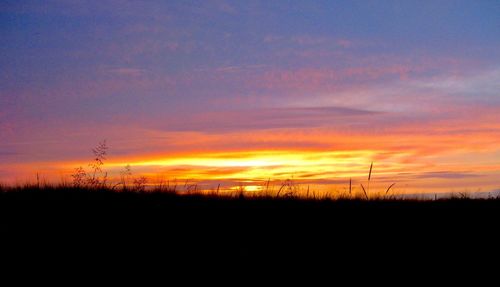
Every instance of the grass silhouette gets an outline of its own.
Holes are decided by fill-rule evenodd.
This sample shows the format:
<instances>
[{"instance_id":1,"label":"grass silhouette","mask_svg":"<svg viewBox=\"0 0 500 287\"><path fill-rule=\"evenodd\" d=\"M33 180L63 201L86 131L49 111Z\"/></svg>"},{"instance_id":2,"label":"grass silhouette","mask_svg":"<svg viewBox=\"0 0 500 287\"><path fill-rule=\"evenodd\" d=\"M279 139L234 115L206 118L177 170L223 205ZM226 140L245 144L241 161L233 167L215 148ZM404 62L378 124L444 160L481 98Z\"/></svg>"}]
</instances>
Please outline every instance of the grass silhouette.
<instances>
[{"instance_id":1,"label":"grass silhouette","mask_svg":"<svg viewBox=\"0 0 500 287\"><path fill-rule=\"evenodd\" d=\"M156 262L187 266L214 266L214 262L239 266L252 263L256 267L272 270L292 262L329 262L344 266L357 266L361 260L367 266L377 266L379 258L402 263L434 259L425 266L438 269L439 260L454 260L455 256L482 254L491 255L498 239L497 221L500 216L500 199L473 199L462 197L432 200L404 200L389 198L308 198L289 196L248 196L242 193L229 194L182 192L173 187L147 191L135 190L133 186L118 191L112 188L78 187L70 185L40 185L0 187L0 236L3 248L2 259L25 264L26 260L37 260L39 266L44 266L49 259L72 266L90 264L107 270L111 268L154 267ZM487 249L476 249L485 242L492 242Z\"/></svg>"},{"instance_id":2,"label":"grass silhouette","mask_svg":"<svg viewBox=\"0 0 500 287\"><path fill-rule=\"evenodd\" d=\"M222 192L220 186L210 192L200 190L197 184L189 181L183 184L161 180L156 185L147 185L147 179L134 177L130 166L125 167L117 183L110 182L104 169L104 157L97 158L90 171L76 170L80 175L71 183L49 184L37 176L37 182L20 185L0 185L0 234L3 245L14 254L11 258L61 258L62 262L73 262L85 259L93 260L104 257L115 263L150 262L151 257L174 262L185 259L190 264L216 258L231 262L242 259L265 260L259 264L288 261L300 258L320 258L324 260L336 260L347 266L357 266L359 258L376 265L376 258L391 258L396 262L406 262L415 258L428 259L432 256L452 256L459 250L461 255L468 251L463 245L480 246L484 241L493 242L499 238L495 227L500 213L500 198L472 199L465 195L446 198L424 199L403 199L388 195L395 183L391 184L379 197L368 189L374 173L373 162L370 167L367 189L362 185L364 196L353 195L353 181L349 180L348 193L335 197L319 196L308 188L304 195L299 196L299 187L291 180L286 180L273 194L269 178L260 194L251 193L243 187L233 192Z\"/></svg>"}]
</instances>

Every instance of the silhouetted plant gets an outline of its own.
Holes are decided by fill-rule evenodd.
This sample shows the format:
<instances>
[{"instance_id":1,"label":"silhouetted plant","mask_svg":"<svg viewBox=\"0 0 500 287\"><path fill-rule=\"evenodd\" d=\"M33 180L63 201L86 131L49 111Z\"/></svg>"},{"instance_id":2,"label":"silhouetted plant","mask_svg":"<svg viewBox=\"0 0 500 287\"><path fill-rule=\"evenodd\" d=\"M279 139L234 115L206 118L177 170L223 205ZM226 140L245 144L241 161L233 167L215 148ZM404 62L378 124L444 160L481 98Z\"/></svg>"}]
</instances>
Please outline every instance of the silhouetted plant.
<instances>
[{"instance_id":1,"label":"silhouetted plant","mask_svg":"<svg viewBox=\"0 0 500 287\"><path fill-rule=\"evenodd\" d=\"M352 196L352 178L350 178L349 183L349 196Z\"/></svg>"},{"instance_id":2,"label":"silhouetted plant","mask_svg":"<svg viewBox=\"0 0 500 287\"><path fill-rule=\"evenodd\" d=\"M363 184L361 182L361 187L365 196L365 197L368 201L369 197L369 193L371 178L373 166L373 161L370 166L368 178L368 184L366 190Z\"/></svg>"},{"instance_id":3,"label":"silhouetted plant","mask_svg":"<svg viewBox=\"0 0 500 287\"><path fill-rule=\"evenodd\" d=\"M241 183L240 183L237 190L238 197L239 199L243 199L245 196L246 187Z\"/></svg>"},{"instance_id":4,"label":"silhouetted plant","mask_svg":"<svg viewBox=\"0 0 500 287\"><path fill-rule=\"evenodd\" d=\"M134 179L134 189L137 191L141 192L145 191L146 184L147 182L147 178L145 176L141 176L141 177Z\"/></svg>"},{"instance_id":5,"label":"silhouetted plant","mask_svg":"<svg viewBox=\"0 0 500 287\"><path fill-rule=\"evenodd\" d=\"M107 172L103 172L102 167L106 158L108 148L105 140L100 142L96 147L92 149L94 155L94 159L89 165L92 171L90 176L87 177L87 183L91 186L96 187L100 185L105 185L107 180Z\"/></svg>"},{"instance_id":6,"label":"silhouetted plant","mask_svg":"<svg viewBox=\"0 0 500 287\"><path fill-rule=\"evenodd\" d=\"M94 188L99 187L106 187L108 176L107 172L103 171L102 167L106 158L108 148L105 140L97 145L92 151L94 155L94 160L88 165L91 169L90 173L86 172L84 168L81 166L75 169L73 174L71 175L73 179L73 187L79 187L86 186Z\"/></svg>"},{"instance_id":7,"label":"silhouetted plant","mask_svg":"<svg viewBox=\"0 0 500 287\"><path fill-rule=\"evenodd\" d=\"M177 191L178 181L177 183L177 178L175 178L174 180L173 189L172 187L172 192L176 193Z\"/></svg>"},{"instance_id":8,"label":"silhouetted plant","mask_svg":"<svg viewBox=\"0 0 500 287\"><path fill-rule=\"evenodd\" d=\"M459 198L462 199L469 199L470 197L470 195L466 192L459 192L458 195L459 193Z\"/></svg>"},{"instance_id":9,"label":"silhouetted plant","mask_svg":"<svg viewBox=\"0 0 500 287\"><path fill-rule=\"evenodd\" d=\"M196 193L198 190L198 184L196 183L192 183L191 185L189 179L186 179L184 186L184 188L185 192L189 194L192 193Z\"/></svg>"},{"instance_id":10,"label":"silhouetted plant","mask_svg":"<svg viewBox=\"0 0 500 287\"><path fill-rule=\"evenodd\" d=\"M296 194L298 190L298 188L294 183L292 179L286 179L282 184L276 196L279 197L281 193L283 197L295 197Z\"/></svg>"},{"instance_id":11,"label":"silhouetted plant","mask_svg":"<svg viewBox=\"0 0 500 287\"><path fill-rule=\"evenodd\" d=\"M217 195L219 195L220 187L220 182L217 187L216 194Z\"/></svg>"},{"instance_id":12,"label":"silhouetted plant","mask_svg":"<svg viewBox=\"0 0 500 287\"><path fill-rule=\"evenodd\" d=\"M73 179L73 186L76 187L81 187L85 184L87 176L87 174L83 168L81 166L77 168L76 167L73 174L71 175Z\"/></svg>"},{"instance_id":13,"label":"silhouetted plant","mask_svg":"<svg viewBox=\"0 0 500 287\"><path fill-rule=\"evenodd\" d=\"M127 164L120 173L121 185L122 183L123 189L126 189L126 185L129 179L132 175L132 172L130 164Z\"/></svg>"},{"instance_id":14,"label":"silhouetted plant","mask_svg":"<svg viewBox=\"0 0 500 287\"><path fill-rule=\"evenodd\" d=\"M385 196L388 194L391 189L396 183L392 183L387 189L385 193Z\"/></svg>"}]
</instances>

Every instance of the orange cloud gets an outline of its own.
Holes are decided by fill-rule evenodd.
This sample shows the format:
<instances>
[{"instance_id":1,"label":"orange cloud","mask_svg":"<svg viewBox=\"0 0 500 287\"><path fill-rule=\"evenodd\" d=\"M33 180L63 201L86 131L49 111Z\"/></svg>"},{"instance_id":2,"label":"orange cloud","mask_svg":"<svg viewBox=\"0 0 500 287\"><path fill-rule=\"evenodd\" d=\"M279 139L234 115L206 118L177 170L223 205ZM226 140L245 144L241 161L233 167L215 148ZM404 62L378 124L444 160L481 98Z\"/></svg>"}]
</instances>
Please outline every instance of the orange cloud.
<instances>
[{"instance_id":1,"label":"orange cloud","mask_svg":"<svg viewBox=\"0 0 500 287\"><path fill-rule=\"evenodd\" d=\"M358 182L365 180L368 164L375 162L375 177L378 182L373 185L379 189L388 183L399 182L397 192L433 191L450 191L450 185L460 190L484 188L483 190L497 188L495 179L500 172L500 165L497 161L500 155L500 122L494 108L483 107L468 115L458 118L440 118L424 121L391 123L386 130L379 125L369 128L374 122L366 122L367 127L341 128L324 126L301 128L279 128L243 130L230 129L224 132L208 133L201 131L184 132L152 131L146 133L148 140L136 143L141 147L127 153L127 146L131 149L130 143L122 142L123 146L118 146L121 154L112 155L106 165L111 175L116 175L124 165L131 164L136 174L145 174L153 181L160 175L170 180L190 180L208 188L221 183L228 188L241 184L255 186L271 178L276 185L292 177L298 184L310 185L318 189L326 187L337 189L345 187L345 181L352 177ZM0 170L14 169L20 174L33 174L41 172L57 180L63 175L68 176L74 166L85 165L85 161L66 162L45 162L0 166ZM145 150L144 143L151 152L136 153Z\"/></svg>"}]
</instances>

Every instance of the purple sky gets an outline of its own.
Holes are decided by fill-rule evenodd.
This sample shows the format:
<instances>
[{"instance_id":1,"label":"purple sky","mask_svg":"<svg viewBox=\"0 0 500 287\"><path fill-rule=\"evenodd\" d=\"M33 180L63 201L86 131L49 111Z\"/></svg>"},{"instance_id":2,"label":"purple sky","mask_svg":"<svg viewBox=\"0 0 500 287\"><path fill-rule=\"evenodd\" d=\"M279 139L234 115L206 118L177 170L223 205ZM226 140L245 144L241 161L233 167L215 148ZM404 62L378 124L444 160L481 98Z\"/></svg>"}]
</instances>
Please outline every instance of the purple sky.
<instances>
[{"instance_id":1,"label":"purple sky","mask_svg":"<svg viewBox=\"0 0 500 287\"><path fill-rule=\"evenodd\" d=\"M108 139L112 154L118 162L142 156L228 151L282 150L312 150L316 151L377 149L377 154L404 150L411 155L433 154L431 172L488 173L498 171L500 148L495 147L500 138L500 1L1 1L0 11L0 178L21 177L38 169L47 169L51 162L70 162L87 159L89 148L102 139ZM403 160L391 158L387 161L401 167ZM470 155L479 150L485 153L474 157ZM412 163L427 161L412 158ZM460 165L470 167L460 171Z\"/></svg>"}]
</instances>

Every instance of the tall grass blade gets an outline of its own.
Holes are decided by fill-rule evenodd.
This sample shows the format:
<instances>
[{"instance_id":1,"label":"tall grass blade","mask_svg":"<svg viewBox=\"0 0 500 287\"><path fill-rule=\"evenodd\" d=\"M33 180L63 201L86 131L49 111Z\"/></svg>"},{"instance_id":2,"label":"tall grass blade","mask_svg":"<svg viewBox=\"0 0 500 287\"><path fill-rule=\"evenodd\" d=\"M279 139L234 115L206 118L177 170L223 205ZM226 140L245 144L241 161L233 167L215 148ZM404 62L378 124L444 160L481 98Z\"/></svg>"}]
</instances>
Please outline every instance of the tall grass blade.
<instances>
[{"instance_id":1,"label":"tall grass blade","mask_svg":"<svg viewBox=\"0 0 500 287\"><path fill-rule=\"evenodd\" d=\"M352 178L350 178L349 187L349 195L353 194L352 193Z\"/></svg>"},{"instance_id":2,"label":"tall grass blade","mask_svg":"<svg viewBox=\"0 0 500 287\"><path fill-rule=\"evenodd\" d=\"M369 174L368 179L369 182L371 179L372 170L373 166L373 161L370 166Z\"/></svg>"},{"instance_id":3,"label":"tall grass blade","mask_svg":"<svg viewBox=\"0 0 500 287\"><path fill-rule=\"evenodd\" d=\"M385 193L386 196L390 190L396 183L392 183L394 184L391 184L388 188Z\"/></svg>"},{"instance_id":4,"label":"tall grass blade","mask_svg":"<svg viewBox=\"0 0 500 287\"><path fill-rule=\"evenodd\" d=\"M362 189L367 200L369 199L368 196L367 192L366 191L364 186L363 185L362 183L361 185Z\"/></svg>"}]
</instances>

